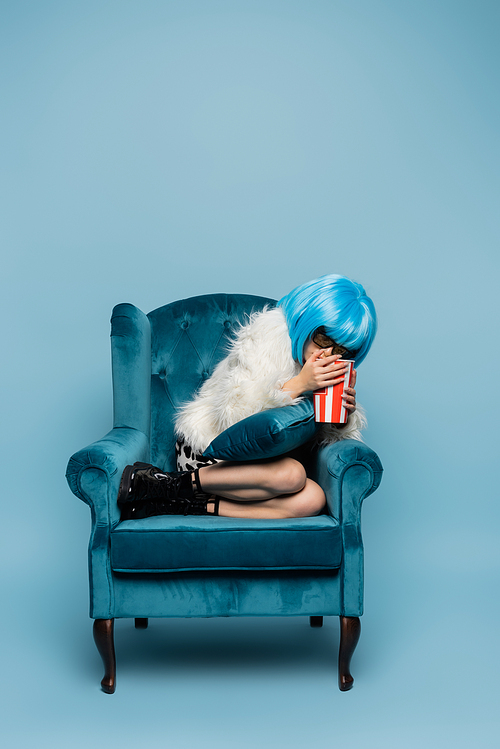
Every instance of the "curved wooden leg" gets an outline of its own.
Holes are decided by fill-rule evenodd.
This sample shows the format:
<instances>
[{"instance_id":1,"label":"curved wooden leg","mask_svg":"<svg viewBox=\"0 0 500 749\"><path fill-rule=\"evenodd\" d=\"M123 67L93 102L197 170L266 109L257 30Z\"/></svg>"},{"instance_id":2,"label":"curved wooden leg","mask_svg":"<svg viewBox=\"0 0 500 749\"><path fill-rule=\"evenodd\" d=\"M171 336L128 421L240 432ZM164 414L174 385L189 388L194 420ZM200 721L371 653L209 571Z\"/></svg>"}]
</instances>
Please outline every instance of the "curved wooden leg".
<instances>
[{"instance_id":1,"label":"curved wooden leg","mask_svg":"<svg viewBox=\"0 0 500 749\"><path fill-rule=\"evenodd\" d=\"M146 629L148 626L148 618L135 618L135 628L138 629Z\"/></svg>"},{"instance_id":2,"label":"curved wooden leg","mask_svg":"<svg viewBox=\"0 0 500 749\"><path fill-rule=\"evenodd\" d=\"M341 691L347 691L352 688L354 680L350 672L350 665L351 659L359 639L361 630L360 619L357 617L352 617L340 616L340 636L339 659L339 687Z\"/></svg>"},{"instance_id":3,"label":"curved wooden leg","mask_svg":"<svg viewBox=\"0 0 500 749\"><path fill-rule=\"evenodd\" d=\"M323 616L310 616L310 626L314 628L319 628L323 626Z\"/></svg>"},{"instance_id":4,"label":"curved wooden leg","mask_svg":"<svg viewBox=\"0 0 500 749\"><path fill-rule=\"evenodd\" d=\"M94 640L103 662L105 674L101 682L101 686L104 692L111 694L115 692L116 672L116 664L114 644L114 619L97 619L94 621L93 632Z\"/></svg>"}]
</instances>

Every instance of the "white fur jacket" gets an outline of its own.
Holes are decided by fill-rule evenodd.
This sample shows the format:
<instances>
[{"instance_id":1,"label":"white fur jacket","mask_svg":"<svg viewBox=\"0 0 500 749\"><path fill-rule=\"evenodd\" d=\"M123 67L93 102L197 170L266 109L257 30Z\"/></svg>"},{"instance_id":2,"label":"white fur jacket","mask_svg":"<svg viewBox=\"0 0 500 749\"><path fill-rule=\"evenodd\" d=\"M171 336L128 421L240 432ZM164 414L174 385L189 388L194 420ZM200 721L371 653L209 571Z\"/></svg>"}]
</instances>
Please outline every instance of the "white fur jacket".
<instances>
[{"instance_id":1,"label":"white fur jacket","mask_svg":"<svg viewBox=\"0 0 500 749\"><path fill-rule=\"evenodd\" d=\"M281 308L272 308L253 314L247 324L242 326L228 348L228 355L218 364L210 378L204 383L192 401L182 407L176 420L176 434L192 447L195 452L201 452L224 430L241 420L260 411L299 402L302 398L292 399L289 393L282 391L281 387L300 372L301 367L292 357L291 342L285 318ZM358 405L355 413L350 415L346 426L341 429L327 423L319 429L316 440L320 443L328 443L348 438L362 440L360 431L366 424L364 416Z\"/></svg>"}]
</instances>

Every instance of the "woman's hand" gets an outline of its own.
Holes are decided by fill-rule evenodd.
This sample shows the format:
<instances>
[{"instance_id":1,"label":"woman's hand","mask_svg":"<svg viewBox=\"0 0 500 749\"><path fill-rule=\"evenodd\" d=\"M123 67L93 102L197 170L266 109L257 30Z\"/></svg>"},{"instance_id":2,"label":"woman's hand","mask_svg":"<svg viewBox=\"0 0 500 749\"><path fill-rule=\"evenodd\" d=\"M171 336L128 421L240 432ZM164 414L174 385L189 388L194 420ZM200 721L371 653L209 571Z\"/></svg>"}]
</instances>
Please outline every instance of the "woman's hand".
<instances>
[{"instance_id":1,"label":"woman's hand","mask_svg":"<svg viewBox=\"0 0 500 749\"><path fill-rule=\"evenodd\" d=\"M356 396L355 385L357 377L357 373L355 369L353 369L351 379L351 386L345 389L343 397L345 407L351 415L356 409Z\"/></svg>"},{"instance_id":2,"label":"woman's hand","mask_svg":"<svg viewBox=\"0 0 500 749\"><path fill-rule=\"evenodd\" d=\"M327 350L320 349L312 354L307 360L298 376L303 386L303 392L314 391L318 389L335 385L343 381L346 369L345 363L341 361L340 355L329 355Z\"/></svg>"},{"instance_id":3,"label":"woman's hand","mask_svg":"<svg viewBox=\"0 0 500 749\"><path fill-rule=\"evenodd\" d=\"M296 377L284 384L282 389L290 393L292 398L296 398L304 393L335 385L343 381L346 369L345 363L341 360L339 355L330 355L327 350L320 349L316 351L307 359L300 372ZM356 406L354 385L356 380L356 371L353 369L352 387L348 388L344 396L345 406L350 413L354 411Z\"/></svg>"}]
</instances>

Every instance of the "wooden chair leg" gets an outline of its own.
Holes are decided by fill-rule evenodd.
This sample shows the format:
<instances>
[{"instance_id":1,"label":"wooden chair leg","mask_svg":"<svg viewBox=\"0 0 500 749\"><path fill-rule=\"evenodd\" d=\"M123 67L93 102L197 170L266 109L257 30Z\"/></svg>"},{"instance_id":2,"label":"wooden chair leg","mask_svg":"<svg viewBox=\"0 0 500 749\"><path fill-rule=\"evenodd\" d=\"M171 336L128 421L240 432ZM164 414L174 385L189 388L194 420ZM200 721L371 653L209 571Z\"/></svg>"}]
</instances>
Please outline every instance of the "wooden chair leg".
<instances>
[{"instance_id":1,"label":"wooden chair leg","mask_svg":"<svg viewBox=\"0 0 500 749\"><path fill-rule=\"evenodd\" d=\"M314 628L319 628L323 626L323 616L310 616L310 626Z\"/></svg>"},{"instance_id":2,"label":"wooden chair leg","mask_svg":"<svg viewBox=\"0 0 500 749\"><path fill-rule=\"evenodd\" d=\"M138 629L147 629L148 625L148 618L135 618L135 628Z\"/></svg>"},{"instance_id":3,"label":"wooden chair leg","mask_svg":"<svg viewBox=\"0 0 500 749\"><path fill-rule=\"evenodd\" d=\"M114 619L97 619L94 621L93 632L94 640L103 662L105 672L101 684L102 690L106 693L111 694L115 692L116 672L116 664L114 644Z\"/></svg>"},{"instance_id":4,"label":"wooden chair leg","mask_svg":"<svg viewBox=\"0 0 500 749\"><path fill-rule=\"evenodd\" d=\"M352 688L354 680L350 672L350 665L351 659L359 639L361 630L360 619L357 617L352 617L340 616L340 636L339 659L339 687L341 691L347 691Z\"/></svg>"}]
</instances>

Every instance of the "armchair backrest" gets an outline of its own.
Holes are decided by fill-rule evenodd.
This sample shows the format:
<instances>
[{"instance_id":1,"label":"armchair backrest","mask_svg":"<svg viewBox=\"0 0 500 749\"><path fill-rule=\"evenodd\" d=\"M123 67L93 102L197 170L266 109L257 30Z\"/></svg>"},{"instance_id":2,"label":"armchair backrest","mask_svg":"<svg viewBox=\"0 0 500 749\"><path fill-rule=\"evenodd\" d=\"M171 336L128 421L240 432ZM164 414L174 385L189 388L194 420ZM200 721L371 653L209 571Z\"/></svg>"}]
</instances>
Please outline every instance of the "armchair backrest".
<instances>
[{"instance_id":1,"label":"armchair backrest","mask_svg":"<svg viewBox=\"0 0 500 749\"><path fill-rule=\"evenodd\" d=\"M246 322L249 314L262 309L266 306L275 306L275 300L262 297L237 294L215 294L194 297L174 302L152 311L148 316L151 328L151 462L165 469L175 469L173 422L177 408L191 398L227 353L227 345L239 325Z\"/></svg>"}]
</instances>

